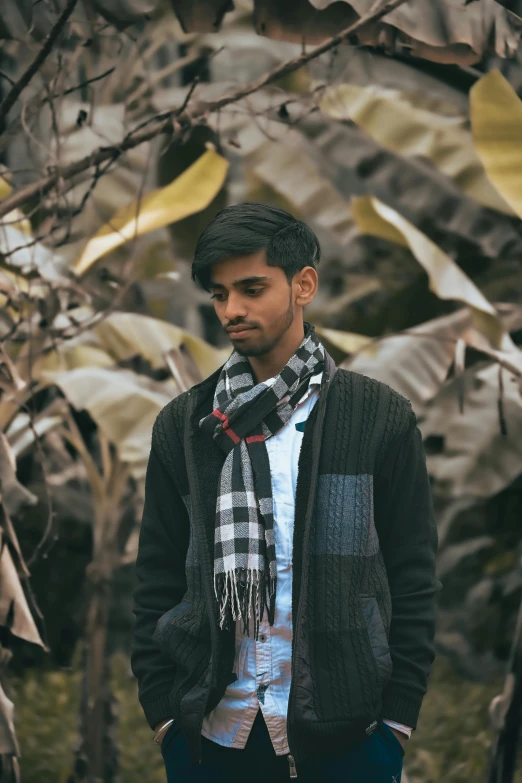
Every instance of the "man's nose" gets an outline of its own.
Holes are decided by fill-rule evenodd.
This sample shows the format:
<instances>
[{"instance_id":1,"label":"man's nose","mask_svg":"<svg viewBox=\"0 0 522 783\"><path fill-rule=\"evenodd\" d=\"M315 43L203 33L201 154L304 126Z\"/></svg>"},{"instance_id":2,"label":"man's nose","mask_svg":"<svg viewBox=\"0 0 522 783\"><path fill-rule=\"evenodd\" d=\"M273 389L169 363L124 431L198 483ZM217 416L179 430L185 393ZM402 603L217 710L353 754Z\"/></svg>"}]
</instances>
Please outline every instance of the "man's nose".
<instances>
[{"instance_id":1,"label":"man's nose","mask_svg":"<svg viewBox=\"0 0 522 783\"><path fill-rule=\"evenodd\" d=\"M247 312L244 301L241 297L234 293L230 293L227 298L224 316L227 323L233 322L237 319L246 318Z\"/></svg>"}]
</instances>

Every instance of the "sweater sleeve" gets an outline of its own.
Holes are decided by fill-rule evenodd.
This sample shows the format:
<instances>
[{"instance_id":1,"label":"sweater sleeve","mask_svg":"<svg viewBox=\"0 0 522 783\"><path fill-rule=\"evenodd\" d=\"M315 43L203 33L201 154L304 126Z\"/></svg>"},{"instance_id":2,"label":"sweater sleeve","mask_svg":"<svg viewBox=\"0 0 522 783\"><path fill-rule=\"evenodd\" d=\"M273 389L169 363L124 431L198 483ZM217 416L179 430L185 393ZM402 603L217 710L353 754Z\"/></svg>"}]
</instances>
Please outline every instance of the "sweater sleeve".
<instances>
[{"instance_id":1,"label":"sweater sleeve","mask_svg":"<svg viewBox=\"0 0 522 783\"><path fill-rule=\"evenodd\" d=\"M172 478L157 453L153 442L146 473L145 498L136 565L136 585L134 593L134 610L135 618L131 654L131 668L138 681L139 698L149 725L153 728L161 719L171 717L169 692L173 684L175 668L172 662L160 649L153 638L158 618L180 602L186 590L185 561L189 535L188 513Z\"/></svg>"},{"instance_id":2,"label":"sweater sleeve","mask_svg":"<svg viewBox=\"0 0 522 783\"><path fill-rule=\"evenodd\" d=\"M408 430L390 448L376 482L375 499L376 526L387 573L392 602L392 612L389 642L393 666L392 675L383 692L382 717L415 728L424 695L426 691L430 668L435 656L434 643L436 607L435 595L440 585L435 575L435 559L438 540L429 480L421 434L416 424L415 416L412 412Z\"/></svg>"}]
</instances>

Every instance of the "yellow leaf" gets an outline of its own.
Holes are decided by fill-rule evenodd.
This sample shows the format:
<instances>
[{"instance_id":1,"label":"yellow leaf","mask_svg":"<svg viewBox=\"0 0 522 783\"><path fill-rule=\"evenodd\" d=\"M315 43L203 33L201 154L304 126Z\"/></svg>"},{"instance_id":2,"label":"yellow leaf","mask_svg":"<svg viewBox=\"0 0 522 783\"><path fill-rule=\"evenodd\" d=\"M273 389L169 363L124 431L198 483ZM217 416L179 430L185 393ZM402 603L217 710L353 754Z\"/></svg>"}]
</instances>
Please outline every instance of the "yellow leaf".
<instances>
[{"instance_id":1,"label":"yellow leaf","mask_svg":"<svg viewBox=\"0 0 522 783\"><path fill-rule=\"evenodd\" d=\"M110 368L115 366L115 361L106 351L99 347L79 342L71 345L66 342L63 346L59 346L57 350L45 354L36 361L33 370L33 377L38 380L44 377L46 373L55 373L85 367Z\"/></svg>"},{"instance_id":2,"label":"yellow leaf","mask_svg":"<svg viewBox=\"0 0 522 783\"><path fill-rule=\"evenodd\" d=\"M178 221L202 210L211 202L224 184L229 163L213 149L208 149L200 158L170 184L143 197L141 203L135 202L117 212L109 223L105 224L87 244L80 258L74 267L74 271L79 275L85 273L95 261L113 249L136 237Z\"/></svg>"},{"instance_id":3,"label":"yellow leaf","mask_svg":"<svg viewBox=\"0 0 522 783\"><path fill-rule=\"evenodd\" d=\"M474 326L486 335L495 348L513 350L514 346L509 336L504 331L496 310L471 280L450 257L425 235L394 210L377 199L365 196L352 199L352 214L361 232L399 242L408 247L429 276L430 289L441 299L460 301L471 307Z\"/></svg>"},{"instance_id":4,"label":"yellow leaf","mask_svg":"<svg viewBox=\"0 0 522 783\"><path fill-rule=\"evenodd\" d=\"M482 77L473 87L470 92L470 112L472 132L476 148L490 181L518 216L522 218L522 102L510 84L498 70L494 70Z\"/></svg>"},{"instance_id":5,"label":"yellow leaf","mask_svg":"<svg viewBox=\"0 0 522 783\"><path fill-rule=\"evenodd\" d=\"M232 347L216 348L198 337L173 324L148 316L127 312L113 312L94 326L89 334L90 342L59 345L57 349L42 356L34 363L33 372L35 379L47 382L50 375L80 369L93 369L109 370L119 363L138 356L148 361L154 369L167 368L166 354L184 344L204 379L222 365L230 355Z\"/></svg>"},{"instance_id":6,"label":"yellow leaf","mask_svg":"<svg viewBox=\"0 0 522 783\"><path fill-rule=\"evenodd\" d=\"M322 112L337 119L353 121L378 143L398 154L428 158L436 168L450 178L464 193L485 206L510 213L510 206L492 185L487 176L463 117L446 115L420 107L404 92L384 88L373 85L364 87L353 84L340 84L325 88L320 105Z\"/></svg>"},{"instance_id":7,"label":"yellow leaf","mask_svg":"<svg viewBox=\"0 0 522 783\"><path fill-rule=\"evenodd\" d=\"M28 236L32 236L32 230L30 222L22 211L18 209L15 209L2 218L2 225L7 226L13 226ZM6 179L4 174L6 170L4 168L4 172L0 171L0 201L8 197L12 191L12 187L8 180Z\"/></svg>"},{"instance_id":8,"label":"yellow leaf","mask_svg":"<svg viewBox=\"0 0 522 783\"><path fill-rule=\"evenodd\" d=\"M363 233L379 237L383 239L407 246L408 242L402 233L392 224L381 217L376 208L376 203L382 203L373 197L354 197L351 201L351 207L354 219L360 231Z\"/></svg>"},{"instance_id":9,"label":"yellow leaf","mask_svg":"<svg viewBox=\"0 0 522 783\"><path fill-rule=\"evenodd\" d=\"M12 226L28 236L32 236L32 231L30 222L22 211L18 209L15 209L3 217L0 224L2 226ZM5 175L8 169L4 169L0 169L0 201L8 197L12 191L12 187Z\"/></svg>"},{"instance_id":10,"label":"yellow leaf","mask_svg":"<svg viewBox=\"0 0 522 783\"><path fill-rule=\"evenodd\" d=\"M0 201L8 197L12 191L12 187L2 173L0 173Z\"/></svg>"},{"instance_id":11,"label":"yellow leaf","mask_svg":"<svg viewBox=\"0 0 522 783\"><path fill-rule=\"evenodd\" d=\"M320 327L316 327L317 334L322 337L344 353L349 354L358 353L364 346L367 350L373 344L373 339L367 336L349 332L327 328Z\"/></svg>"},{"instance_id":12,"label":"yellow leaf","mask_svg":"<svg viewBox=\"0 0 522 783\"><path fill-rule=\"evenodd\" d=\"M30 221L21 210L15 209L7 214L1 219L0 230L4 235L5 229L9 227L17 230L23 234L30 237L32 236L32 229ZM1 179L0 181L0 191L1 189Z\"/></svg>"},{"instance_id":13,"label":"yellow leaf","mask_svg":"<svg viewBox=\"0 0 522 783\"><path fill-rule=\"evenodd\" d=\"M136 313L114 312L98 323L93 330L101 346L117 363L138 355L148 360L154 368L165 368L165 353L185 343L203 377L207 377L225 362L231 352L231 347L219 349L211 345L200 338L171 323Z\"/></svg>"}]
</instances>

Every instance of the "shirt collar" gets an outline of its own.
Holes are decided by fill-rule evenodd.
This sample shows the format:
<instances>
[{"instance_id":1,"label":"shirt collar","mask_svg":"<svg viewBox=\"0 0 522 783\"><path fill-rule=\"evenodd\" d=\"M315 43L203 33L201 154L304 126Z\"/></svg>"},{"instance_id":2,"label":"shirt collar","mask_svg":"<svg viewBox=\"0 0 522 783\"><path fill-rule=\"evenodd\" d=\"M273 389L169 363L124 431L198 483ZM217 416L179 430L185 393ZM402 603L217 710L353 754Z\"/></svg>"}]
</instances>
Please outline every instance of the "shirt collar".
<instances>
[{"instance_id":1,"label":"shirt collar","mask_svg":"<svg viewBox=\"0 0 522 783\"><path fill-rule=\"evenodd\" d=\"M308 389L308 394L312 387L319 386L321 385L323 374L322 370L317 373L311 376L310 379ZM275 382L278 376L274 376L268 379L263 382L266 386L271 387Z\"/></svg>"}]
</instances>

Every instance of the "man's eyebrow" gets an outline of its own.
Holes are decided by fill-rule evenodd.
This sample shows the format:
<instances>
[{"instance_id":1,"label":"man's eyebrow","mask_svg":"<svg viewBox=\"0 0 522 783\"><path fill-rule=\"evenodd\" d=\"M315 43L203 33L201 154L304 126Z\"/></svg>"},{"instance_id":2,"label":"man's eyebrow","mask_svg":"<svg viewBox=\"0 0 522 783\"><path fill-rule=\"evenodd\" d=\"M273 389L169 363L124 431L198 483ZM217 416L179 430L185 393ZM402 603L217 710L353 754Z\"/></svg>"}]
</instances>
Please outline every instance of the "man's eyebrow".
<instances>
[{"instance_id":1,"label":"man's eyebrow","mask_svg":"<svg viewBox=\"0 0 522 783\"><path fill-rule=\"evenodd\" d=\"M249 285L271 279L267 276L250 276L250 277L234 280L232 284L234 287L238 287L246 285ZM211 280L209 284L209 288L220 289L225 289L224 285Z\"/></svg>"}]
</instances>

